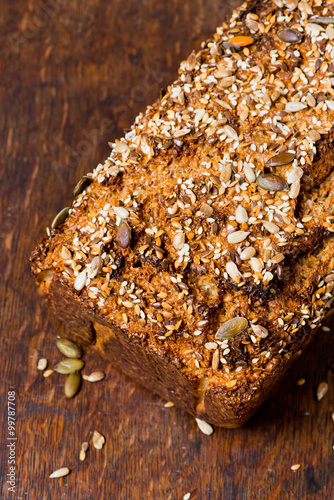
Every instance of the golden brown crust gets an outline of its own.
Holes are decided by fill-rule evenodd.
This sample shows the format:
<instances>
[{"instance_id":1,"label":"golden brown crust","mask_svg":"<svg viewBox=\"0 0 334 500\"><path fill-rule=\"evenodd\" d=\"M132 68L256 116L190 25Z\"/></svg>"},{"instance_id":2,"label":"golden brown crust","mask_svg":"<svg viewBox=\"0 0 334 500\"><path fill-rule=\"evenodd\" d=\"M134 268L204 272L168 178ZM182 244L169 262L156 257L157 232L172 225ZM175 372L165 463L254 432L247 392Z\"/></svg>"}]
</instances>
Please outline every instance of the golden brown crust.
<instances>
[{"instance_id":1,"label":"golden brown crust","mask_svg":"<svg viewBox=\"0 0 334 500\"><path fill-rule=\"evenodd\" d=\"M191 412L219 425L233 426L245 421L261 402L331 307L334 262L333 253L333 166L334 66L332 62L334 51L334 5L318 2L274 1L246 3L234 13L230 23L219 28L213 38L202 45L202 50L181 63L178 79L157 102L137 118L130 132L114 144L110 157L91 174L82 193L78 195L64 224L51 230L51 236L38 247L32 257L32 268L36 278L50 269L54 272L46 291L58 314L64 317L59 293L65 293L70 317L78 306L82 312L82 322L92 329L97 320L105 329L95 333L98 349L114 360L110 345L125 345L120 363L122 369L165 396L180 385L192 393L185 399L185 389L176 401ZM238 316L248 319L248 327L231 339L216 339L217 329L228 320ZM134 370L138 352L148 359L146 373ZM165 384L158 384L157 365L160 361ZM126 368L126 356L134 358L131 370ZM298 42L286 43L291 37Z\"/></svg>"}]
</instances>

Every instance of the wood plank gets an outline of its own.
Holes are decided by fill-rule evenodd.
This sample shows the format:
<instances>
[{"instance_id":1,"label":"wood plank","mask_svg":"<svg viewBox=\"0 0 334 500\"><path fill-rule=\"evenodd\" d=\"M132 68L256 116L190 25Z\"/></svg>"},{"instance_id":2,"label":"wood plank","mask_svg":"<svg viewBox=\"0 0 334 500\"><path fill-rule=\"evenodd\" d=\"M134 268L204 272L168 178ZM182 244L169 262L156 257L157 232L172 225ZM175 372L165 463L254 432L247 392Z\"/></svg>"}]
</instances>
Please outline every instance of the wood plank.
<instances>
[{"instance_id":1,"label":"wood plank","mask_svg":"<svg viewBox=\"0 0 334 500\"><path fill-rule=\"evenodd\" d=\"M4 423L1 427L1 498L58 499L179 500L188 492L196 500L332 499L334 488L333 433L334 425L331 415L334 411L333 372L334 365L332 332L323 332L292 369L279 390L242 429L216 429L210 438L200 433L193 418L175 407L165 409L163 401L107 365L88 346L85 353L86 373L102 368L107 374L106 380L96 384L85 383L77 398L67 401L63 394L63 377L55 373L46 380L36 368L37 360L46 356L51 367L62 358L53 344L57 335L71 336L71 332L52 315L38 296L29 271L28 255L41 236L56 212L72 200L72 189L77 179L109 154L107 142L121 136L122 130L131 124L135 116L158 97L160 90L176 78L178 63L213 32L216 26L239 1L189 0L159 3L153 1L49 0L42 3L20 0L1 5L0 38L2 48L0 85L1 241L0 263L1 289L1 342L0 357L2 381L0 385L1 406ZM8 458L6 401L8 390L15 390L17 408L16 477L16 495L7 491ZM106 436L104 450L89 449L85 463L79 461L80 443L91 438L94 428ZM329 383L329 392L320 403L315 398L316 387L324 379ZM72 473L64 479L48 479L49 473L66 465ZM302 466L295 473L289 468L297 462ZM295 385L300 377L307 380L303 386Z\"/></svg>"}]
</instances>

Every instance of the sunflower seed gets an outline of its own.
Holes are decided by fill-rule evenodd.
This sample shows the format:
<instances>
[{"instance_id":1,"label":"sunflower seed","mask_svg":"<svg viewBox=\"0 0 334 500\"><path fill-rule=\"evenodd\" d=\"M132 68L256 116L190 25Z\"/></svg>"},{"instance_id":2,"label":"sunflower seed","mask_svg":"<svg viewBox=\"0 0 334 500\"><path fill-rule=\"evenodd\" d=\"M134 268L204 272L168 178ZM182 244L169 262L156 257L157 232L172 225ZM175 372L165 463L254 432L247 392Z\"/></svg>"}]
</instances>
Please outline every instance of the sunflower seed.
<instances>
[{"instance_id":1,"label":"sunflower seed","mask_svg":"<svg viewBox=\"0 0 334 500\"><path fill-rule=\"evenodd\" d=\"M105 373L101 371L97 371L92 373L87 377L85 379L90 382L97 382L103 380L105 377Z\"/></svg>"},{"instance_id":2,"label":"sunflower seed","mask_svg":"<svg viewBox=\"0 0 334 500\"><path fill-rule=\"evenodd\" d=\"M86 452L88 451L89 447L89 443L87 442L83 442L81 445L81 449Z\"/></svg>"},{"instance_id":3,"label":"sunflower seed","mask_svg":"<svg viewBox=\"0 0 334 500\"><path fill-rule=\"evenodd\" d=\"M185 243L185 234L183 233L177 233L174 238L173 241L173 245L176 250L178 250L182 249Z\"/></svg>"},{"instance_id":4,"label":"sunflower seed","mask_svg":"<svg viewBox=\"0 0 334 500\"><path fill-rule=\"evenodd\" d=\"M205 203L204 202L201 206L199 211L201 216L206 217L211 217L213 213L213 208L209 205Z\"/></svg>"},{"instance_id":5,"label":"sunflower seed","mask_svg":"<svg viewBox=\"0 0 334 500\"><path fill-rule=\"evenodd\" d=\"M234 76L227 76L229 77L222 78L219 83L219 86L224 88L228 88L232 86L233 82L234 84L236 80L236 77Z\"/></svg>"},{"instance_id":6,"label":"sunflower seed","mask_svg":"<svg viewBox=\"0 0 334 500\"><path fill-rule=\"evenodd\" d=\"M238 335L242 333L248 326L248 320L243 317L236 317L227 321L222 325L221 325L216 334L215 338L219 340L233 338Z\"/></svg>"},{"instance_id":7,"label":"sunflower seed","mask_svg":"<svg viewBox=\"0 0 334 500\"><path fill-rule=\"evenodd\" d=\"M227 183L231 178L232 173L232 169L230 165L225 165L222 170L220 176L220 178L223 183Z\"/></svg>"},{"instance_id":8,"label":"sunflower seed","mask_svg":"<svg viewBox=\"0 0 334 500\"><path fill-rule=\"evenodd\" d=\"M216 349L213 354L212 359L212 363L211 365L213 370L217 370L219 365L219 349Z\"/></svg>"},{"instance_id":9,"label":"sunflower seed","mask_svg":"<svg viewBox=\"0 0 334 500\"><path fill-rule=\"evenodd\" d=\"M295 464L291 466L291 470L296 471L302 466L299 464Z\"/></svg>"},{"instance_id":10,"label":"sunflower seed","mask_svg":"<svg viewBox=\"0 0 334 500\"><path fill-rule=\"evenodd\" d=\"M126 248L130 245L131 239L131 230L129 226L126 222L122 222L118 227L117 236L116 235L116 240L118 244L121 248Z\"/></svg>"},{"instance_id":11,"label":"sunflower seed","mask_svg":"<svg viewBox=\"0 0 334 500\"><path fill-rule=\"evenodd\" d=\"M46 369L47 365L47 360L46 358L42 358L38 360L37 369L43 371Z\"/></svg>"},{"instance_id":12,"label":"sunflower seed","mask_svg":"<svg viewBox=\"0 0 334 500\"><path fill-rule=\"evenodd\" d=\"M280 231L280 227L275 224L269 221L263 221L263 226L266 230L272 234L275 234Z\"/></svg>"},{"instance_id":13,"label":"sunflower seed","mask_svg":"<svg viewBox=\"0 0 334 500\"><path fill-rule=\"evenodd\" d=\"M276 265L277 264L283 261L285 257L282 253L279 253L277 254L273 257L271 259L272 264Z\"/></svg>"},{"instance_id":14,"label":"sunflower seed","mask_svg":"<svg viewBox=\"0 0 334 500\"><path fill-rule=\"evenodd\" d=\"M76 196L80 194L93 182L93 178L84 176L83 178L79 180L79 181L76 185L73 191L73 195Z\"/></svg>"},{"instance_id":15,"label":"sunflower seed","mask_svg":"<svg viewBox=\"0 0 334 500\"><path fill-rule=\"evenodd\" d=\"M236 210L235 217L236 217L236 221L241 224L244 223L248 222L248 217L247 210L243 207L240 205L239 205Z\"/></svg>"},{"instance_id":16,"label":"sunflower seed","mask_svg":"<svg viewBox=\"0 0 334 500\"><path fill-rule=\"evenodd\" d=\"M252 258L251 258L249 262L251 267L255 273L261 273L262 270L264 266L262 261L259 259L254 257Z\"/></svg>"},{"instance_id":17,"label":"sunflower seed","mask_svg":"<svg viewBox=\"0 0 334 500\"><path fill-rule=\"evenodd\" d=\"M101 257L98 255L94 257L90 264L91 270L94 276L95 277L101 270L103 262L102 261ZM90 277L92 277L91 274Z\"/></svg>"},{"instance_id":18,"label":"sunflower seed","mask_svg":"<svg viewBox=\"0 0 334 500\"><path fill-rule=\"evenodd\" d=\"M77 291L81 291L85 286L86 285L87 273L85 269L83 271L78 274L76 278L74 283L74 287Z\"/></svg>"},{"instance_id":19,"label":"sunflower seed","mask_svg":"<svg viewBox=\"0 0 334 500\"><path fill-rule=\"evenodd\" d=\"M316 106L317 102L313 95L309 93L306 96L306 101L309 106L312 107Z\"/></svg>"},{"instance_id":20,"label":"sunflower seed","mask_svg":"<svg viewBox=\"0 0 334 500\"><path fill-rule=\"evenodd\" d=\"M329 40L334 40L334 28L330 26L327 26L326 31L326 35L328 36Z\"/></svg>"},{"instance_id":21,"label":"sunflower seed","mask_svg":"<svg viewBox=\"0 0 334 500\"><path fill-rule=\"evenodd\" d=\"M324 396L325 396L328 391L328 384L325 382L321 382L318 387L317 390L317 398L319 402Z\"/></svg>"},{"instance_id":22,"label":"sunflower seed","mask_svg":"<svg viewBox=\"0 0 334 500\"><path fill-rule=\"evenodd\" d=\"M325 101L325 102L330 110L334 111L334 101L328 100Z\"/></svg>"},{"instance_id":23,"label":"sunflower seed","mask_svg":"<svg viewBox=\"0 0 334 500\"><path fill-rule=\"evenodd\" d=\"M113 209L115 214L122 219L125 219L129 217L129 212L126 208L118 206L114 206L112 207Z\"/></svg>"},{"instance_id":24,"label":"sunflower seed","mask_svg":"<svg viewBox=\"0 0 334 500\"><path fill-rule=\"evenodd\" d=\"M211 435L213 432L213 428L211 425L204 421L198 418L196 418L197 425L201 432L207 435Z\"/></svg>"},{"instance_id":25,"label":"sunflower seed","mask_svg":"<svg viewBox=\"0 0 334 500\"><path fill-rule=\"evenodd\" d=\"M229 44L233 45L237 47L244 47L252 44L253 42L254 44L254 38L249 36L239 35L236 36L228 40Z\"/></svg>"},{"instance_id":26,"label":"sunflower seed","mask_svg":"<svg viewBox=\"0 0 334 500\"><path fill-rule=\"evenodd\" d=\"M71 207L65 207L59 212L53 220L51 224L51 228L54 229L58 228L59 226L65 222L69 214L70 208Z\"/></svg>"},{"instance_id":27,"label":"sunflower seed","mask_svg":"<svg viewBox=\"0 0 334 500\"><path fill-rule=\"evenodd\" d=\"M92 442L93 440L93 446L97 449L102 449L105 442L105 439L103 435L98 432L99 431L94 430L93 435Z\"/></svg>"},{"instance_id":28,"label":"sunflower seed","mask_svg":"<svg viewBox=\"0 0 334 500\"><path fill-rule=\"evenodd\" d=\"M246 239L250 232L244 231L236 231L234 232L229 234L227 238L228 242L231 244L235 244L240 242Z\"/></svg>"},{"instance_id":29,"label":"sunflower seed","mask_svg":"<svg viewBox=\"0 0 334 500\"><path fill-rule=\"evenodd\" d=\"M84 461L86 458L86 452L82 449L81 448L79 455L79 457L80 461Z\"/></svg>"},{"instance_id":30,"label":"sunflower seed","mask_svg":"<svg viewBox=\"0 0 334 500\"><path fill-rule=\"evenodd\" d=\"M256 250L252 247L247 247L241 252L240 256L241 260L247 260L254 256L256 254Z\"/></svg>"},{"instance_id":31,"label":"sunflower seed","mask_svg":"<svg viewBox=\"0 0 334 500\"><path fill-rule=\"evenodd\" d=\"M300 42L302 38L302 34L298 31L290 28L286 29L284 29L279 31L277 34L278 37L281 41L289 43L296 43Z\"/></svg>"},{"instance_id":32,"label":"sunflower seed","mask_svg":"<svg viewBox=\"0 0 334 500\"><path fill-rule=\"evenodd\" d=\"M286 153L281 153L276 155L269 159L266 163L267 166L270 166L274 167L286 165L292 163L295 158L296 154L290 153L284 152Z\"/></svg>"},{"instance_id":33,"label":"sunflower seed","mask_svg":"<svg viewBox=\"0 0 334 500\"><path fill-rule=\"evenodd\" d=\"M293 167L293 169L288 172L287 175L287 183L290 184L302 178L302 177L304 173L303 169L299 167Z\"/></svg>"},{"instance_id":34,"label":"sunflower seed","mask_svg":"<svg viewBox=\"0 0 334 500\"><path fill-rule=\"evenodd\" d=\"M174 403L170 401L166 403L165 402L164 407L166 407L167 408L175 406L174 405Z\"/></svg>"},{"instance_id":35,"label":"sunflower seed","mask_svg":"<svg viewBox=\"0 0 334 500\"><path fill-rule=\"evenodd\" d=\"M76 395L79 390L81 383L81 377L79 373L75 372L70 374L69 374L66 380L64 388L65 396L68 398L72 398Z\"/></svg>"},{"instance_id":36,"label":"sunflower seed","mask_svg":"<svg viewBox=\"0 0 334 500\"><path fill-rule=\"evenodd\" d=\"M290 188L289 195L290 199L295 199L298 197L300 190L300 180L297 180L292 183Z\"/></svg>"},{"instance_id":37,"label":"sunflower seed","mask_svg":"<svg viewBox=\"0 0 334 500\"><path fill-rule=\"evenodd\" d=\"M255 181L256 177L254 172L252 168L249 164L244 164L244 173L249 183L251 183Z\"/></svg>"},{"instance_id":38,"label":"sunflower seed","mask_svg":"<svg viewBox=\"0 0 334 500\"><path fill-rule=\"evenodd\" d=\"M69 358L60 362L55 366L54 371L55 371L61 374L70 374L76 372L74 371L79 371L83 368L84 364L83 360L73 358L73 359Z\"/></svg>"},{"instance_id":39,"label":"sunflower seed","mask_svg":"<svg viewBox=\"0 0 334 500\"><path fill-rule=\"evenodd\" d=\"M303 103L295 101L290 102L286 103L285 107L285 111L289 113L293 112L297 112L307 108L307 105Z\"/></svg>"},{"instance_id":40,"label":"sunflower seed","mask_svg":"<svg viewBox=\"0 0 334 500\"><path fill-rule=\"evenodd\" d=\"M64 260L68 260L72 259L72 254L70 250L65 246L63 246L61 252L61 256L63 259Z\"/></svg>"},{"instance_id":41,"label":"sunflower seed","mask_svg":"<svg viewBox=\"0 0 334 500\"><path fill-rule=\"evenodd\" d=\"M266 338L269 334L268 330L264 327L260 325L250 323L252 324L250 325L255 335L261 338Z\"/></svg>"},{"instance_id":42,"label":"sunflower seed","mask_svg":"<svg viewBox=\"0 0 334 500\"><path fill-rule=\"evenodd\" d=\"M239 271L237 266L234 262L230 261L226 263L226 271L229 276L235 281L238 283L239 283L241 277L241 273Z\"/></svg>"},{"instance_id":43,"label":"sunflower seed","mask_svg":"<svg viewBox=\"0 0 334 500\"><path fill-rule=\"evenodd\" d=\"M197 63L197 61L195 51L193 51L189 56L186 61L186 70L188 71L192 71L195 67Z\"/></svg>"},{"instance_id":44,"label":"sunflower seed","mask_svg":"<svg viewBox=\"0 0 334 500\"><path fill-rule=\"evenodd\" d=\"M71 340L67 338L60 338L56 340L56 345L59 351L68 358L80 358L82 355L82 351L81 347Z\"/></svg>"},{"instance_id":45,"label":"sunflower seed","mask_svg":"<svg viewBox=\"0 0 334 500\"><path fill-rule=\"evenodd\" d=\"M70 469L66 467L64 467L54 471L50 476L49 474L49 478L60 478L66 476L70 473Z\"/></svg>"},{"instance_id":46,"label":"sunflower seed","mask_svg":"<svg viewBox=\"0 0 334 500\"><path fill-rule=\"evenodd\" d=\"M326 17L318 16L320 17L316 17L312 18L312 21L316 21L316 23L326 25L330 24L334 24L334 17Z\"/></svg>"},{"instance_id":47,"label":"sunflower seed","mask_svg":"<svg viewBox=\"0 0 334 500\"><path fill-rule=\"evenodd\" d=\"M259 186L263 189L270 191L277 191L288 190L288 185L286 181L281 177L277 175L269 173L270 174L261 174L257 177L256 181Z\"/></svg>"},{"instance_id":48,"label":"sunflower seed","mask_svg":"<svg viewBox=\"0 0 334 500\"><path fill-rule=\"evenodd\" d=\"M235 141L237 141L239 140L237 132L229 125L225 125L223 128L224 131L226 135L230 138Z\"/></svg>"}]
</instances>

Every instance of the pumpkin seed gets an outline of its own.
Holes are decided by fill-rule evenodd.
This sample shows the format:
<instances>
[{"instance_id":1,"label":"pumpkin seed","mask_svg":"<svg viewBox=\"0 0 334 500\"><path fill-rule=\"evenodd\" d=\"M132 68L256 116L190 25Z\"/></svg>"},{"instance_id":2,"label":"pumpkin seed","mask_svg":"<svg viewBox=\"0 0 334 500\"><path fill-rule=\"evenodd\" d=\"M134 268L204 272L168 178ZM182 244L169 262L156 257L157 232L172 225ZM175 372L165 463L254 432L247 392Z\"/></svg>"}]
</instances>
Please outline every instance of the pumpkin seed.
<instances>
[{"instance_id":1,"label":"pumpkin seed","mask_svg":"<svg viewBox=\"0 0 334 500\"><path fill-rule=\"evenodd\" d=\"M274 156L268 160L265 164L265 165L273 167L281 166L286 165L292 163L296 156L295 154L291 153L281 153Z\"/></svg>"},{"instance_id":2,"label":"pumpkin seed","mask_svg":"<svg viewBox=\"0 0 334 500\"><path fill-rule=\"evenodd\" d=\"M86 176L83 177L83 178L79 180L79 181L76 185L73 191L73 195L76 196L77 196L83 192L93 181L93 178Z\"/></svg>"},{"instance_id":3,"label":"pumpkin seed","mask_svg":"<svg viewBox=\"0 0 334 500\"><path fill-rule=\"evenodd\" d=\"M243 317L235 317L225 322L218 330L215 336L215 338L219 340L233 338L242 333L248 326L248 320Z\"/></svg>"},{"instance_id":4,"label":"pumpkin seed","mask_svg":"<svg viewBox=\"0 0 334 500\"><path fill-rule=\"evenodd\" d=\"M312 21L316 21L316 23L326 25L330 24L334 24L334 18L332 17L323 17L319 16L319 17L312 18Z\"/></svg>"},{"instance_id":5,"label":"pumpkin seed","mask_svg":"<svg viewBox=\"0 0 334 500\"><path fill-rule=\"evenodd\" d=\"M81 375L77 372L76 372L69 374L69 375L66 380L64 388L65 396L68 398L72 398L76 395L79 390L81 383Z\"/></svg>"},{"instance_id":6,"label":"pumpkin seed","mask_svg":"<svg viewBox=\"0 0 334 500\"><path fill-rule=\"evenodd\" d=\"M130 245L131 239L131 230L129 226L126 222L120 222L122 223L118 226L117 237L116 235L116 240L118 244L121 248L126 248Z\"/></svg>"},{"instance_id":7,"label":"pumpkin seed","mask_svg":"<svg viewBox=\"0 0 334 500\"><path fill-rule=\"evenodd\" d=\"M69 214L70 208L71 207L65 207L59 212L53 220L51 224L51 228L54 229L58 228L59 226L65 222Z\"/></svg>"},{"instance_id":8,"label":"pumpkin seed","mask_svg":"<svg viewBox=\"0 0 334 500\"><path fill-rule=\"evenodd\" d=\"M298 31L290 28L286 29L284 29L279 31L277 34L278 37L281 41L289 43L296 43L300 42L302 38L302 34Z\"/></svg>"},{"instance_id":9,"label":"pumpkin seed","mask_svg":"<svg viewBox=\"0 0 334 500\"><path fill-rule=\"evenodd\" d=\"M55 371L61 374L70 374L76 372L74 371L79 371L83 368L84 364L82 360L74 358L69 358L60 362L55 366L54 371Z\"/></svg>"},{"instance_id":10,"label":"pumpkin seed","mask_svg":"<svg viewBox=\"0 0 334 500\"><path fill-rule=\"evenodd\" d=\"M71 340L66 338L60 338L56 340L56 345L59 351L68 358L79 358L82 356L82 352L81 347Z\"/></svg>"},{"instance_id":11,"label":"pumpkin seed","mask_svg":"<svg viewBox=\"0 0 334 500\"><path fill-rule=\"evenodd\" d=\"M63 467L53 472L49 477L50 478L58 478L66 476L70 473L70 469L66 467Z\"/></svg>"},{"instance_id":12,"label":"pumpkin seed","mask_svg":"<svg viewBox=\"0 0 334 500\"><path fill-rule=\"evenodd\" d=\"M244 47L252 44L253 42L254 44L254 38L249 36L242 35L238 35L234 37L230 39L229 38L229 43L232 45L239 47Z\"/></svg>"},{"instance_id":13,"label":"pumpkin seed","mask_svg":"<svg viewBox=\"0 0 334 500\"><path fill-rule=\"evenodd\" d=\"M277 175L273 174L269 173L271 174L261 174L257 177L256 181L259 187L260 187L265 190L270 191L276 191L289 190L288 185L286 181L281 177Z\"/></svg>"}]
</instances>

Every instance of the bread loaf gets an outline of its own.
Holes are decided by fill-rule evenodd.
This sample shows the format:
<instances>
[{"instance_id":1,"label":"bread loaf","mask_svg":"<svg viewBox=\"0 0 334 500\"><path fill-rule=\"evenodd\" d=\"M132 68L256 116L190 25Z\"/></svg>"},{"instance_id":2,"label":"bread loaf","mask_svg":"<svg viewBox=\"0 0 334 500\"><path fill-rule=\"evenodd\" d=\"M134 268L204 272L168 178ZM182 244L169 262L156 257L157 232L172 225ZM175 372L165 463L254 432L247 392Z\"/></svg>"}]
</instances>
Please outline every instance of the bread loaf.
<instances>
[{"instance_id":1,"label":"bread loaf","mask_svg":"<svg viewBox=\"0 0 334 500\"><path fill-rule=\"evenodd\" d=\"M74 203L55 217L49 235L36 249L31 258L32 270L40 290L48 299L55 313L73 327L76 333L92 341L101 355L134 379L199 418L218 426L235 427L244 423L272 391L289 366L309 341L332 305L334 282L333 233L334 229L333 148L334 88L334 4L325 1L262 0L247 2L234 12L229 23L219 27L213 37L181 63L178 78L158 101L137 117L130 131L113 145L109 158L77 184Z\"/></svg>"}]
</instances>

